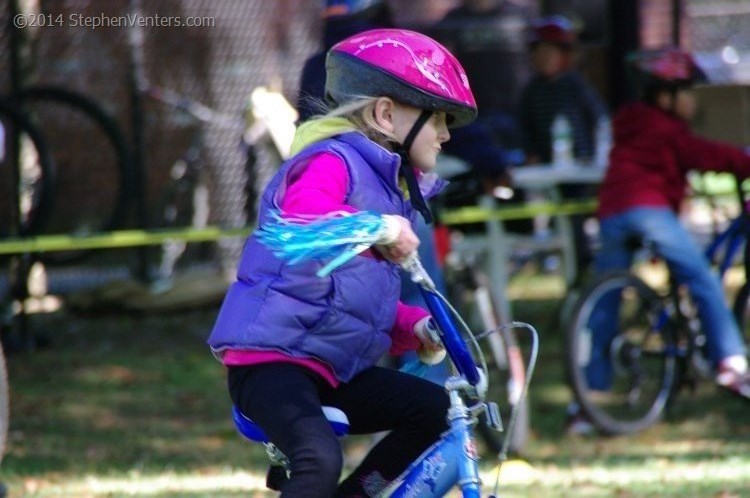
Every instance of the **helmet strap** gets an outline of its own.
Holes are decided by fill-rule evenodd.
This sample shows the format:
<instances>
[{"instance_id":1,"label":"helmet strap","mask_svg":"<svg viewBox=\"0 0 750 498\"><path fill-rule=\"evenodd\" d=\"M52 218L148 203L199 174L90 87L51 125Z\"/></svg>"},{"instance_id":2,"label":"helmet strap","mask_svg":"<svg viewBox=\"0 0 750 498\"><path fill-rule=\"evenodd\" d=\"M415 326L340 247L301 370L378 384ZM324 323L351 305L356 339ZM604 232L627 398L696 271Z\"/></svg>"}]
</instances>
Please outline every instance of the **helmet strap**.
<instances>
[{"instance_id":1,"label":"helmet strap","mask_svg":"<svg viewBox=\"0 0 750 498\"><path fill-rule=\"evenodd\" d=\"M423 110L404 140L403 144L397 144L394 151L399 154L401 160L400 173L405 179L413 208L420 212L427 225L433 222L433 218L429 208L422 194L413 168L409 156L410 150L416 137L433 112L429 110Z\"/></svg>"}]
</instances>

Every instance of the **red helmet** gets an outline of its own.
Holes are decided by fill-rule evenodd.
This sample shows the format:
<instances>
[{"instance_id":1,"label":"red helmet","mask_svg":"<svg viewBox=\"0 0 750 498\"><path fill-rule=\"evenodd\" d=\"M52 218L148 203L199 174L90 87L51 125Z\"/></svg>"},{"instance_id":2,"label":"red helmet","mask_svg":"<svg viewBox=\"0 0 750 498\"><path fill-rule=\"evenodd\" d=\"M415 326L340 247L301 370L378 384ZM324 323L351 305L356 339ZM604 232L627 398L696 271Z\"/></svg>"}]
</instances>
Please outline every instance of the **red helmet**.
<instances>
[{"instance_id":1,"label":"red helmet","mask_svg":"<svg viewBox=\"0 0 750 498\"><path fill-rule=\"evenodd\" d=\"M643 75L667 84L676 84L683 83L690 84L702 82L708 79L689 52L673 47L665 48L639 51L629 56L629 62L634 69Z\"/></svg>"},{"instance_id":2,"label":"red helmet","mask_svg":"<svg viewBox=\"0 0 750 498\"><path fill-rule=\"evenodd\" d=\"M577 36L576 30L570 20L563 16L557 15L534 20L531 24L528 37L528 42L531 46L541 42L549 43L569 48L575 44Z\"/></svg>"},{"instance_id":3,"label":"red helmet","mask_svg":"<svg viewBox=\"0 0 750 498\"><path fill-rule=\"evenodd\" d=\"M379 9L383 8L385 4L383 0L326 0L325 4L325 8L322 15L324 19L339 18L350 18L359 16L364 17L375 12Z\"/></svg>"},{"instance_id":4,"label":"red helmet","mask_svg":"<svg viewBox=\"0 0 750 498\"><path fill-rule=\"evenodd\" d=\"M326 64L327 75L325 89L327 98L341 104L365 96L371 97L386 96L421 109L446 112L449 117L450 126L455 127L467 124L476 118L477 108L465 71L455 57L443 46L429 37L419 33L402 29L375 29L352 36L335 45L328 53Z\"/></svg>"}]
</instances>

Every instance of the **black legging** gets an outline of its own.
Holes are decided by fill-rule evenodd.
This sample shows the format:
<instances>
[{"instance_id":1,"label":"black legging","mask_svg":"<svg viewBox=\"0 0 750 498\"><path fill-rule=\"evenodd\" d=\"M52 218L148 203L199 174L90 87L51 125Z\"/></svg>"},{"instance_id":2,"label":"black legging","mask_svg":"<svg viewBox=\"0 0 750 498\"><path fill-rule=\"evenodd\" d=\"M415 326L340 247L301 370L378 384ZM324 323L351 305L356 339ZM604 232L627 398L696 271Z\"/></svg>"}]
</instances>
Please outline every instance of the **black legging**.
<instances>
[{"instance_id":1,"label":"black legging","mask_svg":"<svg viewBox=\"0 0 750 498\"><path fill-rule=\"evenodd\" d=\"M443 388L427 380L387 368L373 367L361 373L349 382L334 389L316 374L300 366L282 363L244 367L229 367L228 381L231 398L244 414L254 420L274 443L291 460L291 477L283 486L281 497L298 498L362 497L374 496L396 477L447 429L446 418L449 400ZM337 488L343 462L340 443L321 411L321 405L335 406L345 412L349 420L351 434L366 434L384 431L392 431L373 448L355 471Z\"/></svg>"}]
</instances>

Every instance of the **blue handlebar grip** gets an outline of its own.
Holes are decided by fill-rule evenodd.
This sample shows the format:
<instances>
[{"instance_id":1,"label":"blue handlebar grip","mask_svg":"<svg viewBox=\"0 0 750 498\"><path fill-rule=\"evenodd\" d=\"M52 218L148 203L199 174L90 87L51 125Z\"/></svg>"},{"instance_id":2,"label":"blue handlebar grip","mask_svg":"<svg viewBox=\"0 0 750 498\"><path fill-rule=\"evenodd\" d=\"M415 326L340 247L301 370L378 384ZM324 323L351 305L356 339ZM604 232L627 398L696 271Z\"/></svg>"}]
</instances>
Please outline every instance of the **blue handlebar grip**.
<instances>
[{"instance_id":1,"label":"blue handlebar grip","mask_svg":"<svg viewBox=\"0 0 750 498\"><path fill-rule=\"evenodd\" d=\"M419 288L430 312L433 319L442 333L442 340L448 354L458 370L459 373L464 376L471 385L476 385L480 382L480 377L474 361L453 320L451 312L439 296L421 286Z\"/></svg>"}]
</instances>

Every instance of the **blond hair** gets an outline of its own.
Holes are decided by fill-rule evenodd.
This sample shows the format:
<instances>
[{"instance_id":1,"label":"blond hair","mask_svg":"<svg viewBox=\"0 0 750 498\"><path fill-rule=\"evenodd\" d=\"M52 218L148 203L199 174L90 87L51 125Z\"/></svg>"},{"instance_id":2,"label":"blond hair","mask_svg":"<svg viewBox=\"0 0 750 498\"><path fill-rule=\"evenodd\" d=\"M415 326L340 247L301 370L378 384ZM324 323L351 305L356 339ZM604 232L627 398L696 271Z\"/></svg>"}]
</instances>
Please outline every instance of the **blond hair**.
<instances>
[{"instance_id":1,"label":"blond hair","mask_svg":"<svg viewBox=\"0 0 750 498\"><path fill-rule=\"evenodd\" d=\"M395 135L387 130L380 126L375 118L375 107L377 100L382 97L375 97L364 96L354 98L348 102L331 109L321 117L342 117L348 119L359 130L372 140L380 145L389 149L392 149L390 142L398 141Z\"/></svg>"}]
</instances>

